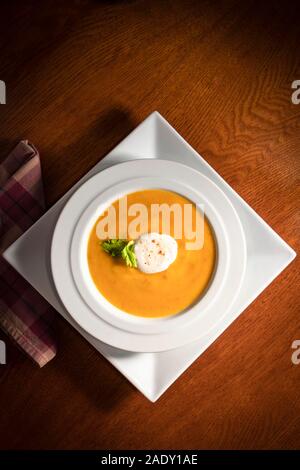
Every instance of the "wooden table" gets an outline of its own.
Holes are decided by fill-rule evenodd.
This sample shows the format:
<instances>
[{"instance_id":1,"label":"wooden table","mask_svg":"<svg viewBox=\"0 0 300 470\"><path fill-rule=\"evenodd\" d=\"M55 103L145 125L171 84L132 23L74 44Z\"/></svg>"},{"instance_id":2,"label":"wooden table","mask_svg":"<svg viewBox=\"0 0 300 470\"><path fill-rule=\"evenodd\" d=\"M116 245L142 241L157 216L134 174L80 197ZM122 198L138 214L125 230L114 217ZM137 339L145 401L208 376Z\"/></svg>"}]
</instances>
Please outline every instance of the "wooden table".
<instances>
[{"instance_id":1,"label":"wooden table","mask_svg":"<svg viewBox=\"0 0 300 470\"><path fill-rule=\"evenodd\" d=\"M300 77L300 35L298 2L210 1L47 1L41 2L8 0L1 3L1 50L0 77L7 85L7 104L0 106L1 137L0 150L2 157L22 138L27 138L40 149L47 200L49 207L77 180L153 110L158 110L264 219L295 249L299 249L299 192L297 186L300 167L300 105L291 104L292 82ZM183 448L236 449L296 448L300 446L300 367L291 363L292 341L300 339L299 302L299 262L297 258L220 338L191 366L157 403L151 404L58 315L56 323L59 351L56 359L40 370L0 333L7 344L7 366L0 366L1 448L13 449L84 448L92 449Z\"/></svg>"}]
</instances>

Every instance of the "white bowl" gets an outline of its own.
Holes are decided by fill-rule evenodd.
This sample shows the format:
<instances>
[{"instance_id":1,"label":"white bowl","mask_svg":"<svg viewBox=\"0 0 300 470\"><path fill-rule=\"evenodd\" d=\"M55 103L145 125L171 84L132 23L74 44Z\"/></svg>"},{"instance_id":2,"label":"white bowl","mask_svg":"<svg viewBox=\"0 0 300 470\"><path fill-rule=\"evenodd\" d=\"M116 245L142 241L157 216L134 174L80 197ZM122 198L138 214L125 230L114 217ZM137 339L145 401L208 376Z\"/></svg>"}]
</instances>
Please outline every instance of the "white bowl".
<instances>
[{"instance_id":1,"label":"white bowl","mask_svg":"<svg viewBox=\"0 0 300 470\"><path fill-rule=\"evenodd\" d=\"M97 174L80 187L67 203L60 216L53 235L51 254L51 264L54 281L61 300L78 324L95 337L118 348L144 352L167 350L193 341L204 334L220 320L232 303L238 292L243 278L246 260L246 247L242 228L235 210L225 195L211 180L194 170L181 164L157 160L153 161L135 161L114 166ZM152 188L172 190L186 197L198 205L204 205L205 213L214 230L218 253L215 273L207 291L197 302L183 312L172 316L160 318L143 318L123 312L111 304L100 294L90 275L87 260L87 245L90 232L97 219L111 203L126 194L140 190Z\"/></svg>"},{"instance_id":2,"label":"white bowl","mask_svg":"<svg viewBox=\"0 0 300 470\"><path fill-rule=\"evenodd\" d=\"M184 325L193 320L199 313L203 314L216 297L221 292L223 283L227 275L229 259L229 251L227 246L226 233L222 221L214 209L201 194L183 183L160 177L153 178L145 177L143 178L131 179L110 188L97 196L83 213L76 226L71 246L71 267L76 285L82 297L89 306L99 317L115 326L132 332L144 334L157 334L167 332ZM87 246L90 233L98 217L115 201L126 194L141 190L154 188L172 190L184 196L199 206L205 204L205 214L214 228L218 252L216 269L208 290L196 303L186 310L175 315L159 318L144 318L121 311L110 303L97 289L90 275L87 258Z\"/></svg>"}]
</instances>

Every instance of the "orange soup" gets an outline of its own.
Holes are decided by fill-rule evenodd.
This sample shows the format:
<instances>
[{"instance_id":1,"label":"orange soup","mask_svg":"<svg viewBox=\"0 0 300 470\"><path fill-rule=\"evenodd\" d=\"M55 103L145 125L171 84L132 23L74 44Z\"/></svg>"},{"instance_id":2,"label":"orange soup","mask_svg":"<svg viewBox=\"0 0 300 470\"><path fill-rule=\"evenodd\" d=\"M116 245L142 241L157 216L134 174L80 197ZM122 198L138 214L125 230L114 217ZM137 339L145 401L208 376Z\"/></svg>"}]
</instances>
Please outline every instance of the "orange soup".
<instances>
[{"instance_id":1,"label":"orange soup","mask_svg":"<svg viewBox=\"0 0 300 470\"><path fill-rule=\"evenodd\" d=\"M165 271L150 274L143 272L136 268L126 266L122 259L111 256L103 250L97 232L97 223L107 215L106 210L96 222L90 234L87 250L88 264L91 276L98 290L110 303L125 312L144 317L163 317L176 314L183 311L197 301L205 292L213 276L216 257L216 245L212 229L206 217L199 213L202 219L203 237L203 243L200 249L187 249L187 244L190 240L186 239L184 231L182 229L182 238L176 239L178 251L176 259ZM186 204L191 205L192 218L194 222L197 209L195 204L181 195L170 191L158 189L152 189L135 192L127 195L127 203L128 207L133 204L143 204L148 210L150 227L151 206L155 204L180 205L183 209ZM117 218L117 228L119 223L120 207L119 201L115 201L113 205ZM170 231L169 235L174 236L174 218L170 217ZM127 214L127 225L135 218ZM163 221L159 220L160 233L162 233Z\"/></svg>"}]
</instances>

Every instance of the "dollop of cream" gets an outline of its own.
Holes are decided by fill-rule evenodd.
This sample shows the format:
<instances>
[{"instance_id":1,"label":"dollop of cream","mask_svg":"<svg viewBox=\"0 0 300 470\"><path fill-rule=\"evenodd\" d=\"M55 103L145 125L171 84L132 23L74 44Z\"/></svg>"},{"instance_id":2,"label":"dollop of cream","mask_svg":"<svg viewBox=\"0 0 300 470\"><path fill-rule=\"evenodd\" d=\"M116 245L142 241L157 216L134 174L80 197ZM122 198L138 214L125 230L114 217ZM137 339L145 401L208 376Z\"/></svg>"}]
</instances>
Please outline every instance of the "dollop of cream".
<instances>
[{"instance_id":1,"label":"dollop of cream","mask_svg":"<svg viewBox=\"0 0 300 470\"><path fill-rule=\"evenodd\" d=\"M169 235L154 233L153 232L141 235L136 241L134 246L134 250L137 262L138 269L145 273L151 274L165 271L175 260L177 256L177 243L175 239Z\"/></svg>"}]
</instances>

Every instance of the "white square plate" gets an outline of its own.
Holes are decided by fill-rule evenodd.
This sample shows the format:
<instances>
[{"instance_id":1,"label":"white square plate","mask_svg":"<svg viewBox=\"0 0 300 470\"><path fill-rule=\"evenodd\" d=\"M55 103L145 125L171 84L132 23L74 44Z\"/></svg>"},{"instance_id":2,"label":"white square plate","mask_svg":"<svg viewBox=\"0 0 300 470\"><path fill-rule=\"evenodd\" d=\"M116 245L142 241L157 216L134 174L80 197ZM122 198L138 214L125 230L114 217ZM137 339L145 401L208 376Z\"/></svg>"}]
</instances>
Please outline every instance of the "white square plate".
<instances>
[{"instance_id":1,"label":"white square plate","mask_svg":"<svg viewBox=\"0 0 300 470\"><path fill-rule=\"evenodd\" d=\"M57 311L76 329L131 382L151 401L156 401L164 392L216 339L293 259L297 255L216 172L168 123L158 112L154 112L118 145L74 186L24 234L9 247L4 254L7 261L52 304ZM238 213L244 229L247 245L247 265L244 281L239 295L228 313L217 326L199 341L177 349L158 353L129 353L109 346L91 337L75 323L60 301L53 284L50 268L50 243L54 227L62 207L73 192L90 176L112 165L137 158L157 158L182 162L200 171L216 183L228 196Z\"/></svg>"}]
</instances>

